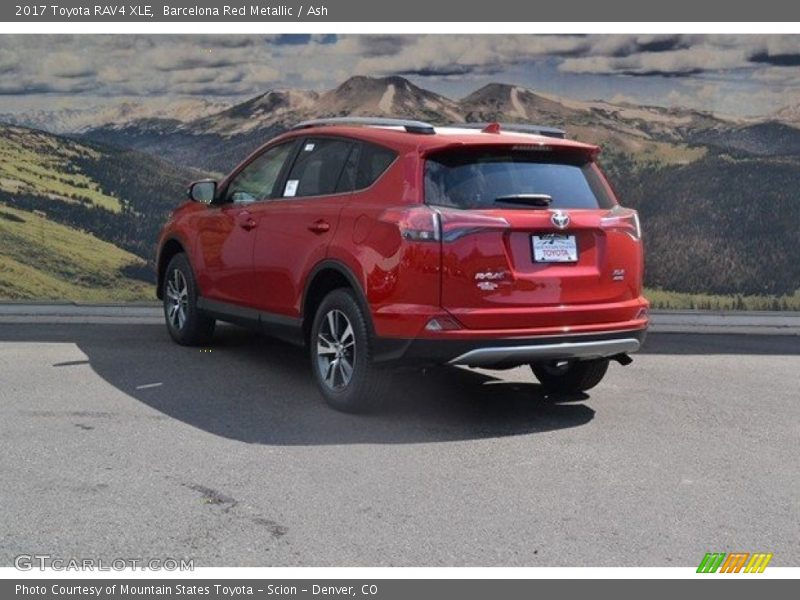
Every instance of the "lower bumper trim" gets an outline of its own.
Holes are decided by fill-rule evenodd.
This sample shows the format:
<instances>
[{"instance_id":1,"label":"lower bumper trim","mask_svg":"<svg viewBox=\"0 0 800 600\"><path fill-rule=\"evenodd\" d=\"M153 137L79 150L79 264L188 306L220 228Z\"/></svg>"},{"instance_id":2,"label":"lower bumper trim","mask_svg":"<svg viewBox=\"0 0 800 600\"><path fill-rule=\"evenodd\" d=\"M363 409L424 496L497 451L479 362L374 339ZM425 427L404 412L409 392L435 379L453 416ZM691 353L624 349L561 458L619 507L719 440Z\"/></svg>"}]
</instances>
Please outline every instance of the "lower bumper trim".
<instances>
[{"instance_id":1,"label":"lower bumper trim","mask_svg":"<svg viewBox=\"0 0 800 600\"><path fill-rule=\"evenodd\" d=\"M633 338L614 339L579 342L570 342L547 344L507 346L495 346L472 349L450 360L449 364L472 366L488 366L509 363L524 363L542 360L575 359L589 359L609 357L624 353L636 352L640 347L640 340Z\"/></svg>"}]
</instances>

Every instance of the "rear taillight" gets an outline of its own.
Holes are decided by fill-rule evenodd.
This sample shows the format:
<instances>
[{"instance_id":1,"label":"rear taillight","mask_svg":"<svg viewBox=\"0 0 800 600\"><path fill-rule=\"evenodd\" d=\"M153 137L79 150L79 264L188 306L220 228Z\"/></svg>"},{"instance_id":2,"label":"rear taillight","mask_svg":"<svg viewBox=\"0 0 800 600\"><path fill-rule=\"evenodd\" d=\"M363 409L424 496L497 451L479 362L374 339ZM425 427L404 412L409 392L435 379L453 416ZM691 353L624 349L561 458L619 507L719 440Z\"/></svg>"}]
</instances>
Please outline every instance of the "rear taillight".
<instances>
[{"instance_id":1,"label":"rear taillight","mask_svg":"<svg viewBox=\"0 0 800 600\"><path fill-rule=\"evenodd\" d=\"M438 242L441 238L441 229L439 213L425 206L416 206L409 208L395 208L386 210L381 216L380 221L396 224L404 240L419 242Z\"/></svg>"},{"instance_id":2,"label":"rear taillight","mask_svg":"<svg viewBox=\"0 0 800 600\"><path fill-rule=\"evenodd\" d=\"M642 236L641 227L637 211L619 206L616 206L607 213L607 215L601 218L601 227L605 229L623 231L627 233L635 240L640 240Z\"/></svg>"},{"instance_id":3,"label":"rear taillight","mask_svg":"<svg viewBox=\"0 0 800 600\"><path fill-rule=\"evenodd\" d=\"M445 243L455 241L465 236L476 233L480 233L491 230L499 230L508 229L510 226L509 222L503 217L487 215L466 211L443 209L439 209L440 218L442 233L442 239Z\"/></svg>"},{"instance_id":4,"label":"rear taillight","mask_svg":"<svg viewBox=\"0 0 800 600\"><path fill-rule=\"evenodd\" d=\"M467 211L439 208L434 208L427 206L416 206L409 208L396 208L385 211L381 217L382 221L393 223L399 228L402 237L407 240L421 242L436 241L453 242L467 235L491 230L506 229L510 227L508 221L502 217L478 214Z\"/></svg>"}]
</instances>

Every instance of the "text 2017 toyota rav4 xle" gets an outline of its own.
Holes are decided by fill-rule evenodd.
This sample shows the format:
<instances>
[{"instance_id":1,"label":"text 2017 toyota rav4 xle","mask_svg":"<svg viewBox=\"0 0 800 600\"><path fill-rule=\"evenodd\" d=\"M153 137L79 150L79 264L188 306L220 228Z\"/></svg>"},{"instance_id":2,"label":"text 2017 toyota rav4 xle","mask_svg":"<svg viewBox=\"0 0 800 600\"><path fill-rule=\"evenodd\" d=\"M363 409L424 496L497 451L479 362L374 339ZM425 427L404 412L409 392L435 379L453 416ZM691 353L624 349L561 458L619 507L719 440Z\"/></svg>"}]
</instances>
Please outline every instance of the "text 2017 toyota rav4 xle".
<instances>
[{"instance_id":1,"label":"text 2017 toyota rav4 xle","mask_svg":"<svg viewBox=\"0 0 800 600\"><path fill-rule=\"evenodd\" d=\"M643 257L637 212L621 207L595 162L598 147L565 139L561 131L543 127L495 124L438 128L419 121L345 118L305 122L263 146L220 182L200 181L190 185L190 201L177 208L160 235L158 259L158 296L162 298L168 331L179 344L208 344L217 319L255 327L308 347L313 375L324 398L336 408L351 411L366 409L381 395L381 365L393 361L506 368L527 364L546 389L558 392L584 391L599 383L612 359L626 365L645 337L649 305L642 295Z\"/></svg>"}]
</instances>

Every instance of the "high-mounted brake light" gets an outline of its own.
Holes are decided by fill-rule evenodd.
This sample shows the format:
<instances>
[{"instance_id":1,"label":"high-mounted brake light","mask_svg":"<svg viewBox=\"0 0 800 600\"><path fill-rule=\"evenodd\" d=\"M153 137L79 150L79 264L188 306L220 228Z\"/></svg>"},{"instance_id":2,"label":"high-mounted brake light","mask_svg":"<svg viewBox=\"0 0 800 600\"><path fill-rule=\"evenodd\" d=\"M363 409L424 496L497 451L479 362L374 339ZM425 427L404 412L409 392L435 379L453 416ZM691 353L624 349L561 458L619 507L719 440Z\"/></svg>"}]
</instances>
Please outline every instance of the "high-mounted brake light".
<instances>
[{"instance_id":1,"label":"high-mounted brake light","mask_svg":"<svg viewBox=\"0 0 800 600\"><path fill-rule=\"evenodd\" d=\"M624 208L620 206L616 206L605 216L601 218L601 227L608 229L614 229L623 231L629 234L634 240L640 240L642 236L642 232L638 212L632 209Z\"/></svg>"},{"instance_id":2,"label":"high-mounted brake light","mask_svg":"<svg viewBox=\"0 0 800 600\"><path fill-rule=\"evenodd\" d=\"M544 144L527 144L525 145L516 145L512 146L512 151L544 152L548 152L553 150L552 146Z\"/></svg>"}]
</instances>

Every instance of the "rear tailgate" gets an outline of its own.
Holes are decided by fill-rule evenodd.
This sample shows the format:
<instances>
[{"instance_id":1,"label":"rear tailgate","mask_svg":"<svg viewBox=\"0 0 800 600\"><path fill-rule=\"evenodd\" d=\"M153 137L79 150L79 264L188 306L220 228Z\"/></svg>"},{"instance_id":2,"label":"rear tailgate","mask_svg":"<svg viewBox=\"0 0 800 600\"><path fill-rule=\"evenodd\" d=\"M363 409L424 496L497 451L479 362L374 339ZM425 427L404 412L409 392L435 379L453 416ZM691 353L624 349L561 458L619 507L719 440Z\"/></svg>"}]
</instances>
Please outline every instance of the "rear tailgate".
<instances>
[{"instance_id":1,"label":"rear tailgate","mask_svg":"<svg viewBox=\"0 0 800 600\"><path fill-rule=\"evenodd\" d=\"M630 302L639 297L638 274L641 269L641 259L637 242L623 230L603 226L603 218L609 211L565 211L571 222L566 229L557 229L552 223L550 211L518 211L501 216L509 225L472 229L471 233L443 243L442 306L469 329L494 329L569 326L595 323L624 321L633 318ZM534 235L545 239L553 233L574 237L578 261L560 263L534 261L533 242ZM456 218L442 211L443 227ZM483 215L500 216L494 211Z\"/></svg>"},{"instance_id":2,"label":"rear tailgate","mask_svg":"<svg viewBox=\"0 0 800 600\"><path fill-rule=\"evenodd\" d=\"M635 213L617 206L603 179L589 158L535 155L532 168L526 158L496 152L481 164L482 154L471 164L469 156L441 160L431 169L426 167L426 201L439 208L442 231L442 306L469 329L508 329L570 326L627 321L634 318L641 286L642 256ZM437 188L431 189L431 173L438 178ZM474 196L469 186L482 187Z\"/></svg>"}]
</instances>

